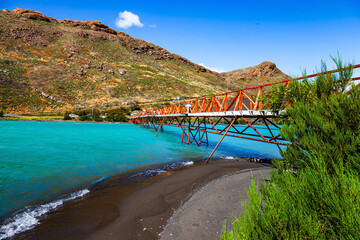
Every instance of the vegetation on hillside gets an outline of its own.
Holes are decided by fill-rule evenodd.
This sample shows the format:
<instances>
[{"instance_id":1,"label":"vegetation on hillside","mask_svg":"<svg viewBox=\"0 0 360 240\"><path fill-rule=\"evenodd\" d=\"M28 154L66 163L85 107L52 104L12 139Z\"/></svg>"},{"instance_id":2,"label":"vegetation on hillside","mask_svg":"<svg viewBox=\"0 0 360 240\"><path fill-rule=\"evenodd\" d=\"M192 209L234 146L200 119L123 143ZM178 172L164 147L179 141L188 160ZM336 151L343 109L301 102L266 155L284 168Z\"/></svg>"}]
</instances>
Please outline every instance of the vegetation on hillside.
<instances>
[{"instance_id":1,"label":"vegetation on hillside","mask_svg":"<svg viewBox=\"0 0 360 240\"><path fill-rule=\"evenodd\" d=\"M67 25L65 21L43 21L28 19L10 12L0 11L0 31L2 36L0 40L0 108L9 112L44 112L53 110L64 111L75 109L98 108L114 108L122 106L131 106L137 103L151 103L161 101L170 101L177 96L184 97L196 97L229 90L233 87L222 80L221 76L208 70L166 50L139 39L135 39L121 32L108 32L85 29L80 26Z\"/></svg>"},{"instance_id":2,"label":"vegetation on hillside","mask_svg":"<svg viewBox=\"0 0 360 240\"><path fill-rule=\"evenodd\" d=\"M338 58L334 59L339 69L344 69L339 73L319 75L314 81L306 80L299 82L291 82L286 88L282 86L275 89L270 95L270 104L278 109L285 108L288 115L281 130L282 136L293 143L282 153L285 161L273 161L277 169L272 171L270 181L257 184L253 181L247 193L249 198L249 203L243 202L244 212L238 219L234 220L232 228L227 230L225 225L222 234L222 239L357 239L360 232L360 166L360 88L353 85L350 92L347 88L353 70L345 70L341 60ZM321 70L326 71L326 66L323 62Z\"/></svg>"},{"instance_id":3,"label":"vegetation on hillside","mask_svg":"<svg viewBox=\"0 0 360 240\"><path fill-rule=\"evenodd\" d=\"M72 111L66 111L64 115L64 120L78 120L82 121L111 122L128 122L129 120L128 116L132 111L139 110L139 106L135 106L131 108L122 107L116 108L109 110L90 109L86 110Z\"/></svg>"},{"instance_id":4,"label":"vegetation on hillside","mask_svg":"<svg viewBox=\"0 0 360 240\"><path fill-rule=\"evenodd\" d=\"M122 32L116 31L97 21L85 21L57 20L32 10L24 9L15 9L11 12L7 10L0 10L0 108L8 113L47 112L53 111L62 112L73 110L92 108L108 109L123 106L131 106L136 103L147 104L170 102L176 97L185 98L193 98L238 89L243 87L281 79L287 76L277 69L274 63L265 62L257 66L235 71L241 74L241 80L228 77L227 73L219 74L194 63L178 55L171 53L160 47L140 39L136 39Z\"/></svg>"}]
</instances>

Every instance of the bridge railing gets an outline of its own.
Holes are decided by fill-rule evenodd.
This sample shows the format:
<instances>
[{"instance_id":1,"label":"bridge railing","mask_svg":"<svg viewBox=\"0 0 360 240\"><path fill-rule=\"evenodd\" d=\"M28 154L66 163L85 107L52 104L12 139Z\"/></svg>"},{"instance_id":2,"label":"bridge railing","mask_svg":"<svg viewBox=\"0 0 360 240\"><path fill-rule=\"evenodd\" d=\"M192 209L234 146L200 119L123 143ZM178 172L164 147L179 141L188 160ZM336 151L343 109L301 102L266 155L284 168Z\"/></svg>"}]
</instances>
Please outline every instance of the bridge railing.
<instances>
[{"instance_id":1,"label":"bridge railing","mask_svg":"<svg viewBox=\"0 0 360 240\"><path fill-rule=\"evenodd\" d=\"M337 72L350 69L348 67L343 69L337 69L292 79L288 79L276 82L261 85L228 92L188 100L179 102L175 104L162 106L157 108L149 108L132 115L131 118L152 115L166 115L190 113L217 112L251 110L261 110L265 108L263 104L262 98L265 89L275 85L283 84L286 85L291 81L295 81L315 77L322 74L330 75ZM352 66L353 69L359 68L360 64ZM188 111L184 105L184 104L190 104ZM351 79L354 80L360 80L360 77Z\"/></svg>"}]
</instances>

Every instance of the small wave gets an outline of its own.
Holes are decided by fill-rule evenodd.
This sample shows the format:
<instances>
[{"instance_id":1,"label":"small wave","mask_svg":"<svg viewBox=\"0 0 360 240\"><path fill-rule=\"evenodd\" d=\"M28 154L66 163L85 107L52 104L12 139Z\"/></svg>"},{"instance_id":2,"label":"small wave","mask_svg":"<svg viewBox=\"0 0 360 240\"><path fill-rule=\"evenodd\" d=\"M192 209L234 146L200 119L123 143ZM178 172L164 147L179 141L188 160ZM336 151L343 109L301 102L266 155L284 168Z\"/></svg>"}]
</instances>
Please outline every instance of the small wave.
<instances>
[{"instance_id":1,"label":"small wave","mask_svg":"<svg viewBox=\"0 0 360 240\"><path fill-rule=\"evenodd\" d=\"M73 200L81 197L85 195L90 192L88 189L84 189L70 194L68 196L61 199L56 200L56 201L45 204L31 208L25 210L8 219L5 224L0 227L0 240L12 237L16 234L29 230L36 226L39 222L39 218L49 212L54 210L65 203L65 202Z\"/></svg>"},{"instance_id":2,"label":"small wave","mask_svg":"<svg viewBox=\"0 0 360 240\"><path fill-rule=\"evenodd\" d=\"M183 162L184 167L185 166L189 166L194 164L194 162L192 161L185 161L187 162Z\"/></svg>"},{"instance_id":3,"label":"small wave","mask_svg":"<svg viewBox=\"0 0 360 240\"><path fill-rule=\"evenodd\" d=\"M164 165L154 169L149 169L138 172L135 173L130 176L132 177L145 176L150 178L158 175L167 171L168 170L179 168L186 166L190 166L194 164L194 162L192 161L187 161L183 162L175 162Z\"/></svg>"},{"instance_id":4,"label":"small wave","mask_svg":"<svg viewBox=\"0 0 360 240\"><path fill-rule=\"evenodd\" d=\"M139 172L135 173L132 175L130 176L134 177L141 176L145 176L152 177L160 174L166 172L166 171L159 169L148 169L150 170L146 170Z\"/></svg>"},{"instance_id":5,"label":"small wave","mask_svg":"<svg viewBox=\"0 0 360 240\"><path fill-rule=\"evenodd\" d=\"M232 156L225 156L224 159L229 160L233 160L236 159Z\"/></svg>"},{"instance_id":6,"label":"small wave","mask_svg":"<svg viewBox=\"0 0 360 240\"><path fill-rule=\"evenodd\" d=\"M104 181L110 177L108 176L104 176L90 183L90 185L88 186L90 189L94 186Z\"/></svg>"}]
</instances>

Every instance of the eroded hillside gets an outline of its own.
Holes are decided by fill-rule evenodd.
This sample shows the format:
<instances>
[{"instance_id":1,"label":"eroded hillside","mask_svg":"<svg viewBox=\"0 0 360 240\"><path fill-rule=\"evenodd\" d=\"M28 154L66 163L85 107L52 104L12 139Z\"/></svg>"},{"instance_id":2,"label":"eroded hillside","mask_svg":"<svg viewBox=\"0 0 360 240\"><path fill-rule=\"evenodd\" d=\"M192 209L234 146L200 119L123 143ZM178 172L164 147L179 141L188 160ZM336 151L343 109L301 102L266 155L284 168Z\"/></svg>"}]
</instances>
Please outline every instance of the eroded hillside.
<instances>
[{"instance_id":1,"label":"eroded hillside","mask_svg":"<svg viewBox=\"0 0 360 240\"><path fill-rule=\"evenodd\" d=\"M83 22L66 20L60 21L47 17L37 12L17 9L12 12L0 11L0 84L1 108L11 111L46 111L54 109L64 109L98 107L109 107L127 104L168 100L178 96L183 97L194 97L231 89L230 85L225 83L220 75L169 52L164 49L139 39L135 39L124 33L111 29L97 21L91 21Z\"/></svg>"},{"instance_id":2,"label":"eroded hillside","mask_svg":"<svg viewBox=\"0 0 360 240\"><path fill-rule=\"evenodd\" d=\"M87 21L57 20L32 10L22 9L15 9L11 12L7 10L0 10L0 108L8 112L23 112L58 111L87 108L109 108L138 103L149 103L169 101L176 97L197 97L237 89L247 85L251 80L239 81L233 78L234 74L227 73L221 74L211 71L184 58L143 40L133 38L127 34L112 29L98 21Z\"/></svg>"}]
</instances>

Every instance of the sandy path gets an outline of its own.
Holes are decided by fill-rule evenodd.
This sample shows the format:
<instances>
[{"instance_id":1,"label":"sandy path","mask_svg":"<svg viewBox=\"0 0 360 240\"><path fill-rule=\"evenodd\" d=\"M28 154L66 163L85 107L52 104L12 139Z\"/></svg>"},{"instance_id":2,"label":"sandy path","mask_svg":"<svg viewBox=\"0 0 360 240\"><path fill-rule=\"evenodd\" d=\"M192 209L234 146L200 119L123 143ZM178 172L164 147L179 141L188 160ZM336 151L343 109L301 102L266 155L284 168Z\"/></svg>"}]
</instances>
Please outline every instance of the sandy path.
<instances>
[{"instance_id":1,"label":"sandy path","mask_svg":"<svg viewBox=\"0 0 360 240\"><path fill-rule=\"evenodd\" d=\"M230 174L214 180L208 183L193 194L190 199L179 208L175 212L168 222L160 236L160 240L167 240L174 239L178 240L199 239L219 239L222 227L225 219L229 227L235 215L237 218L242 210L240 195L242 196L243 200L247 200L246 190L249 186L252 176L256 182L262 181L263 177L267 178L270 174L270 168L258 170L245 170Z\"/></svg>"}]
</instances>

